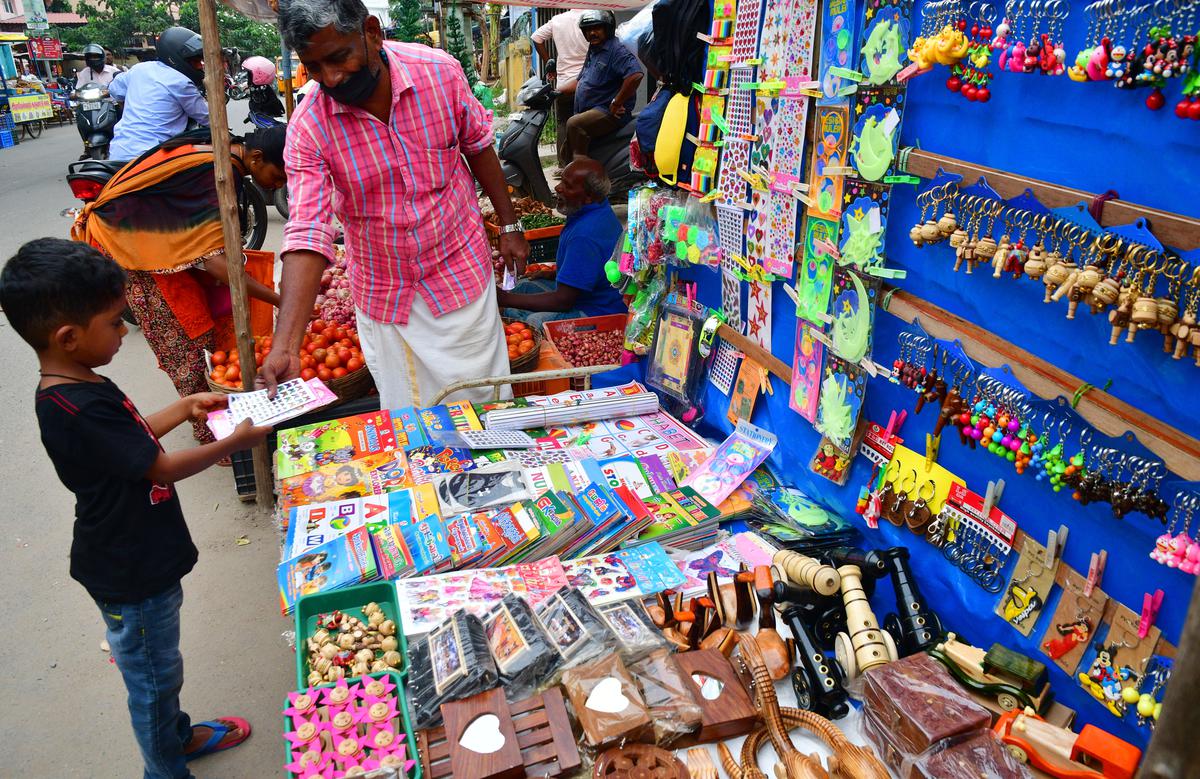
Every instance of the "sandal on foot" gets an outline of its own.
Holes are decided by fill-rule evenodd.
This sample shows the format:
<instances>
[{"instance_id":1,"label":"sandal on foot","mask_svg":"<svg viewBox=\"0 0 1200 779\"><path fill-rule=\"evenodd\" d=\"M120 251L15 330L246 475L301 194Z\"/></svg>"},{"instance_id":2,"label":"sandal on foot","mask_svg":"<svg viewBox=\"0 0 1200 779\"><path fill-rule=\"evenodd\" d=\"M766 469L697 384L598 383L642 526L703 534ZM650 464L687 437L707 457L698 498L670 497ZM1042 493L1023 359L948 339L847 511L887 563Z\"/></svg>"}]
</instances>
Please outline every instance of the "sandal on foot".
<instances>
[{"instance_id":1,"label":"sandal on foot","mask_svg":"<svg viewBox=\"0 0 1200 779\"><path fill-rule=\"evenodd\" d=\"M237 746L246 740L251 732L251 727L247 720L237 717L222 717L214 720L195 723L193 727L207 727L211 729L212 733L206 742L198 748L184 754L185 761L190 761ZM236 730L238 735L232 735Z\"/></svg>"}]
</instances>

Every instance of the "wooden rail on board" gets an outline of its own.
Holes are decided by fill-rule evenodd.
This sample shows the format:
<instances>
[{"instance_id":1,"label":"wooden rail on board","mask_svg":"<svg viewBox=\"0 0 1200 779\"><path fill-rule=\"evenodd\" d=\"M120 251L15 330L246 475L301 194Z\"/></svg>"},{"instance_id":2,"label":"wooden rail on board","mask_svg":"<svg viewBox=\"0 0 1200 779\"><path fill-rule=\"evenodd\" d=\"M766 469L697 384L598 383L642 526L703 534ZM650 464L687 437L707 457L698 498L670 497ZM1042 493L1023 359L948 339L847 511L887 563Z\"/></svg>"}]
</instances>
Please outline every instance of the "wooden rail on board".
<instances>
[{"instance_id":1,"label":"wooden rail on board","mask_svg":"<svg viewBox=\"0 0 1200 779\"><path fill-rule=\"evenodd\" d=\"M958 174L964 176L964 185L972 184L980 176L986 177L989 184L1006 200L1030 189L1040 202L1051 209L1075 205L1081 202L1091 203L1095 194L1003 171L914 148L909 154L905 171L926 179L933 179L940 168L949 173ZM1194 218L1117 199L1104 202L1100 223L1106 227L1131 223L1140 217L1146 218L1154 235L1166 245L1185 251L1200 247L1200 219Z\"/></svg>"},{"instance_id":2,"label":"wooden rail on board","mask_svg":"<svg viewBox=\"0 0 1200 779\"><path fill-rule=\"evenodd\" d=\"M756 363L767 369L786 383L790 384L792 377L792 368L765 349L756 341L744 335L726 324L722 324L718 327L717 335L739 351L746 355Z\"/></svg>"},{"instance_id":3,"label":"wooden rail on board","mask_svg":"<svg viewBox=\"0 0 1200 779\"><path fill-rule=\"evenodd\" d=\"M976 325L907 292L896 288L889 297L883 294L880 299L887 302L887 312L911 324L916 319L932 337L959 341L972 359L990 367L1009 366L1017 379L1033 393L1044 398L1071 397L1085 382ZM1083 394L1076 411L1099 431L1114 437L1133 432L1142 444L1161 458L1170 470L1186 480L1200 480L1200 441L1146 414L1097 388Z\"/></svg>"}]
</instances>

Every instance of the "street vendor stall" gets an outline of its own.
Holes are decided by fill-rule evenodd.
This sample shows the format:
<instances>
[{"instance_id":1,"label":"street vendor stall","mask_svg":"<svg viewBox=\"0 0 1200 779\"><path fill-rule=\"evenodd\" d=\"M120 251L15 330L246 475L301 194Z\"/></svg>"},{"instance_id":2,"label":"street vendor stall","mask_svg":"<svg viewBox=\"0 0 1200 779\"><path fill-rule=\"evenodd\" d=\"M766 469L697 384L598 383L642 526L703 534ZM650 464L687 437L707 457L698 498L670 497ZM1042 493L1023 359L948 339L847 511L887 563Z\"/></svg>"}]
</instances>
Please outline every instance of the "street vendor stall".
<instances>
[{"instance_id":1,"label":"street vendor stall","mask_svg":"<svg viewBox=\"0 0 1200 779\"><path fill-rule=\"evenodd\" d=\"M1109 9L933 2L807 3L796 0L662 1L654 8L654 53L663 89L637 121L637 153L653 182L629 194L627 228L607 272L630 306L610 322L547 323L541 336L560 347L582 332L621 342L624 369L567 392L505 400L323 414L289 425L333 396L317 374L253 410L278 428L273 466L283 533L278 579L281 610L295 622L297 674L282 726L287 776L500 777L575 775L741 777L1171 777L1192 775L1198 748L1190 699L1200 678L1200 616L1191 599L1200 570L1200 415L1189 394L1200 359L1200 207L1177 193L1195 191L1200 152L1189 136L1198 90L1194 7ZM253 17L271 18L269 4L233 2ZM232 407L211 422L221 436L240 413ZM240 342L243 381L254 365ZM1099 131L1093 117L1122 115Z\"/></svg>"}]
</instances>

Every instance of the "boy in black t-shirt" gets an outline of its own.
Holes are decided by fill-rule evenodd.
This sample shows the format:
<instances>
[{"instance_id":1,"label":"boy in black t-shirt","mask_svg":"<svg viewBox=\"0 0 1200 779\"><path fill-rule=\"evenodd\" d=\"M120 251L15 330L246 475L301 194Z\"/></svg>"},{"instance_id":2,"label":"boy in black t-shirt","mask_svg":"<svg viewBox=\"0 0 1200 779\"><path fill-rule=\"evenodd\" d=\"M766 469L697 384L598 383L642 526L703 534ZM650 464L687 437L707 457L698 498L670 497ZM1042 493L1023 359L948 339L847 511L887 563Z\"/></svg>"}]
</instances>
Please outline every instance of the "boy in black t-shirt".
<instances>
[{"instance_id":1,"label":"boy in black t-shirt","mask_svg":"<svg viewBox=\"0 0 1200 779\"><path fill-rule=\"evenodd\" d=\"M222 394L204 393L187 396L146 418L114 384L93 370L112 361L127 330L123 322L125 271L87 244L48 238L25 243L0 271L0 303L13 329L36 350L41 368L35 406L43 443L62 483L77 496L69 572L94 598L105 622L107 639L128 691L128 703L147 778L176 779L191 777L185 761L240 744L251 732L246 720L232 716L193 725L178 704L183 678L179 640L179 613L182 602L181 581L198 559L172 483L202 471L233 452L253 447L271 431L245 421L224 440L175 453L164 452L158 438L179 425L226 404Z\"/></svg>"}]
</instances>

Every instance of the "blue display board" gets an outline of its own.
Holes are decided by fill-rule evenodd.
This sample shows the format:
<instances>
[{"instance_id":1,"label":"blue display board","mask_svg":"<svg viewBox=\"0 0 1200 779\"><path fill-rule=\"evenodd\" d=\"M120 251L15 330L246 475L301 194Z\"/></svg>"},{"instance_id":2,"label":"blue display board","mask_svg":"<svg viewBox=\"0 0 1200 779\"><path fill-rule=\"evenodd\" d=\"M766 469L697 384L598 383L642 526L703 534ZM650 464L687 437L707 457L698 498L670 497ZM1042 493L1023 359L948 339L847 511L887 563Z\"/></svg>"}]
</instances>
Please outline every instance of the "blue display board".
<instances>
[{"instance_id":1,"label":"blue display board","mask_svg":"<svg viewBox=\"0 0 1200 779\"><path fill-rule=\"evenodd\" d=\"M1124 200L1199 217L1200 200L1194 196L1200 179L1200 124L1175 117L1171 109L1180 97L1178 79L1167 88L1165 109L1152 113L1143 105L1149 90L1118 91L1109 83L1075 83L1064 77L998 73L991 84L992 100L985 104L968 103L944 87L949 70L940 67L911 81L900 144L1091 192L1115 189ZM994 279L982 268L971 276L952 272L953 259L943 247L916 249L907 234L919 215L913 186L895 186L885 246L888 265L909 271L900 287L974 323L1098 387L1112 379L1111 394L1193 436L1200 428L1200 409L1194 391L1200 372L1189 359L1174 361L1162 353L1162 338L1156 331L1142 333L1135 344L1108 345L1109 322L1082 309L1074 321L1065 320L1065 303L1043 305L1039 284ZM769 463L788 480L863 525L868 546L908 545L922 590L948 629L985 648L996 641L1048 664L1056 699L1077 711L1076 728L1089 722L1136 744L1145 744L1148 734L1114 718L1042 654L1039 645L1061 591L1057 588L1028 639L992 613L999 596L986 593L943 559L938 551L911 533L883 522L880 530L868 531L854 512L857 495L870 476L870 464L857 457L844 488L809 473L805 466L817 448L819 435L788 406L788 386L773 376L774 395L760 398L752 422L775 432L781 440ZM1065 491L1057 493L995 458L961 447L951 430L943 439L940 462L982 493L990 480L1005 478L1007 486L1001 505L1036 540L1065 523L1071 530L1063 562L1085 573L1092 552L1108 550L1108 570L1101 587L1114 599L1139 612L1144 594L1160 588L1166 593L1158 620L1164 640L1177 643L1194 582L1193 576L1160 565L1147 557L1163 527L1138 514L1115 520L1107 504L1080 505ZM910 418L900 433L919 452L935 421L936 408L914 416L912 391L876 378L869 385L864 415L885 424L891 410L908 409ZM797 326L791 299L775 290L771 350L790 365ZM881 312L874 339L876 361L887 366L898 354L897 336L908 325ZM723 415L729 399L708 385L705 425L714 437L731 429ZM720 309L720 283L716 274L692 269L682 275L697 282L699 300ZM1084 36L1084 17L1074 6L1066 31L1068 58L1073 58ZM891 587L883 586L873 600L879 615L894 609Z\"/></svg>"}]
</instances>

